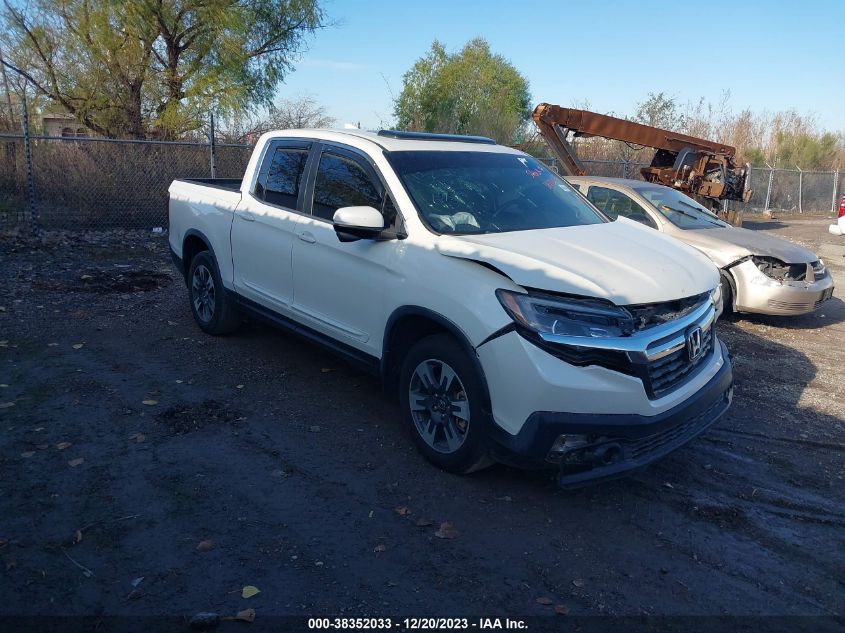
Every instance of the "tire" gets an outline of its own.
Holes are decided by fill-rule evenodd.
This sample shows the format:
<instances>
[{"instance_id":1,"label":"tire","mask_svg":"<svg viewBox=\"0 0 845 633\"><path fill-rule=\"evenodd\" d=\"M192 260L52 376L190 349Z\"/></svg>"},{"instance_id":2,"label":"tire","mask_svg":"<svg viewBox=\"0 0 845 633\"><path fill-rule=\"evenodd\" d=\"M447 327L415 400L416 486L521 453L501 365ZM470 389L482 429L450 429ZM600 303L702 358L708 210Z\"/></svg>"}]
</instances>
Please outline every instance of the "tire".
<instances>
[{"instance_id":1,"label":"tire","mask_svg":"<svg viewBox=\"0 0 845 633\"><path fill-rule=\"evenodd\" d=\"M728 276L729 273L722 271L720 275L720 281L723 304L723 316L729 316L734 313L734 301L732 285Z\"/></svg>"},{"instance_id":2,"label":"tire","mask_svg":"<svg viewBox=\"0 0 845 633\"><path fill-rule=\"evenodd\" d=\"M424 338L413 345L404 358L400 372L399 389L400 405L409 430L418 449L429 461L446 471L463 474L479 470L493 463L488 454L488 439L491 419L484 409L484 380L456 339L446 334L438 334Z\"/></svg>"},{"instance_id":3,"label":"tire","mask_svg":"<svg viewBox=\"0 0 845 633\"><path fill-rule=\"evenodd\" d=\"M239 327L241 319L233 303L226 295L215 259L209 251L202 251L194 256L191 263L187 281L190 305L195 321L204 332L214 335L221 335L233 332Z\"/></svg>"}]
</instances>

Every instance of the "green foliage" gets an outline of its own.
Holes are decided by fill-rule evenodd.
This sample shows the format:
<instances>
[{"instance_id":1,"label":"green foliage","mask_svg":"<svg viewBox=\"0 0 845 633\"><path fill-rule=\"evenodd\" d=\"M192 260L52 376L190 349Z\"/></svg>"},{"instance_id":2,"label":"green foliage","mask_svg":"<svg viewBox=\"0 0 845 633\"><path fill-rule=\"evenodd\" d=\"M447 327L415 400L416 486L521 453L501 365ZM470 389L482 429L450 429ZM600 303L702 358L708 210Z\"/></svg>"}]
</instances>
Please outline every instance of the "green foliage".
<instances>
[{"instance_id":1,"label":"green foliage","mask_svg":"<svg viewBox=\"0 0 845 633\"><path fill-rule=\"evenodd\" d=\"M684 117L680 112L675 98L668 96L662 92L656 94L649 92L646 100L637 104L637 109L633 120L639 123L668 130L679 131L683 129L685 124Z\"/></svg>"},{"instance_id":2,"label":"green foliage","mask_svg":"<svg viewBox=\"0 0 845 633\"><path fill-rule=\"evenodd\" d=\"M417 60L411 69L404 74L402 92L396 100L394 111L399 129L489 136L503 143L519 142L530 117L530 97L528 81L501 55L491 53L489 45L482 37L470 41L456 54L448 54L442 44L435 40L427 54Z\"/></svg>"},{"instance_id":3,"label":"green foliage","mask_svg":"<svg viewBox=\"0 0 845 633\"><path fill-rule=\"evenodd\" d=\"M324 17L317 0L49 0L36 0L24 6L5 1L4 29L5 49L13 52L14 62L26 71L39 90L64 107L91 128L107 136L175 136L199 127L211 109L223 115L260 104L269 104L276 86L292 68L292 61L305 45L305 38L322 25Z\"/></svg>"},{"instance_id":4,"label":"green foliage","mask_svg":"<svg viewBox=\"0 0 845 633\"><path fill-rule=\"evenodd\" d=\"M832 133L812 134L798 134L785 131L778 131L775 136L775 151L774 156L775 164L782 167L791 167L796 166L806 170L828 168L833 162L838 150L838 138Z\"/></svg>"}]
</instances>

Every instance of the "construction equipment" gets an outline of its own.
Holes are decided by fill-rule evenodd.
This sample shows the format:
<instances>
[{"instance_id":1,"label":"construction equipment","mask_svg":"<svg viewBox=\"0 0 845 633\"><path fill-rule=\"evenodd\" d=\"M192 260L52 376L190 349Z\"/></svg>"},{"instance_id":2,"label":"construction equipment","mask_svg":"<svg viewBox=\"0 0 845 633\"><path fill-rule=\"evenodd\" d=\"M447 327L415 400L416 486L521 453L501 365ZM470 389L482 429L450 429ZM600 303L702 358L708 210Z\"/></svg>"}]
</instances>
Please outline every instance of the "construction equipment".
<instances>
[{"instance_id":1,"label":"construction equipment","mask_svg":"<svg viewBox=\"0 0 845 633\"><path fill-rule=\"evenodd\" d=\"M542 103L534 109L533 118L541 134L559 158L566 175L587 175L568 139L570 133L577 137L601 137L656 149L650 165L641 170L643 178L647 181L675 188L694 197L714 210L719 209L721 200L740 200L746 202L751 198L749 165L737 167L734 160L736 151L733 147L597 113Z\"/></svg>"}]
</instances>

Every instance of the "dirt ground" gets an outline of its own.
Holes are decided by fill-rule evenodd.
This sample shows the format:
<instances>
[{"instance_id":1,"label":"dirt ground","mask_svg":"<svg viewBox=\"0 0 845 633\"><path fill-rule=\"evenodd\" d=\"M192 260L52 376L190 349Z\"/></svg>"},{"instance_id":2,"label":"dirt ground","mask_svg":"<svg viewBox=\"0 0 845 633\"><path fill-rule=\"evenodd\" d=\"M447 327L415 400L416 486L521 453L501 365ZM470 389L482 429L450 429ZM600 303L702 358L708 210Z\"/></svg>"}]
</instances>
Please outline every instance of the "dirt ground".
<instances>
[{"instance_id":1,"label":"dirt ground","mask_svg":"<svg viewBox=\"0 0 845 633\"><path fill-rule=\"evenodd\" d=\"M558 491L550 473L524 472L500 466L463 478L440 472L420 458L400 422L397 405L381 393L378 382L291 335L250 323L232 337L203 336L191 319L184 284L171 266L165 238L79 240L72 236L39 243L9 239L0 243L0 425L0 615L190 615L205 611L228 615L253 607L257 616L252 628L269 615L350 616L550 616L561 610L578 615L654 615L841 616L845 605L845 268L831 268L838 285L834 298L815 314L799 318L739 318L721 322L718 331L733 355L737 393L730 413L700 439L631 478L574 492ZM825 219L789 219L746 224L814 247L829 239ZM450 539L436 535L443 521L455 526ZM256 586L261 593L244 599L243 587Z\"/></svg>"}]
</instances>

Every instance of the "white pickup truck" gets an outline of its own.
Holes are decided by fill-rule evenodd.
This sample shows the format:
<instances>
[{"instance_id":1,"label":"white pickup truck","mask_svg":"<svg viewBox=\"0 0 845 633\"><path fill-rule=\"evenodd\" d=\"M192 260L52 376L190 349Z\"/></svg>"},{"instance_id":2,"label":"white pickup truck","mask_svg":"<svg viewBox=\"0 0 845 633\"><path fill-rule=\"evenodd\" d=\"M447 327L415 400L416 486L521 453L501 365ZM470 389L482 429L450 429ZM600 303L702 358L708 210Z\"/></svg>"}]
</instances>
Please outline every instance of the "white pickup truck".
<instances>
[{"instance_id":1,"label":"white pickup truck","mask_svg":"<svg viewBox=\"0 0 845 633\"><path fill-rule=\"evenodd\" d=\"M622 217L612 222L570 186L530 156L484 138L386 131L287 130L263 135L257 144L243 180L176 180L169 189L170 245L174 262L186 279L192 311L199 327L211 335L233 332L245 315L256 316L310 338L380 376L388 392L398 396L404 417L419 450L436 465L454 472L470 472L496 460L526 467L556 467L560 485L570 487L623 474L658 459L701 433L728 409L732 394L732 372L726 348L716 337L715 324L721 309L718 270L702 253Z\"/></svg>"}]
</instances>

